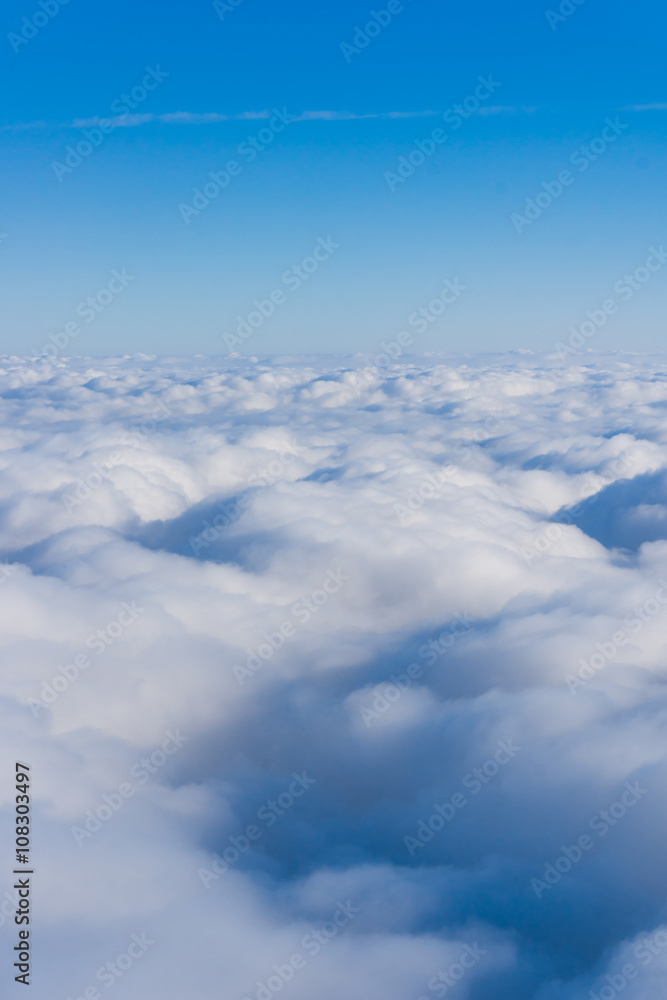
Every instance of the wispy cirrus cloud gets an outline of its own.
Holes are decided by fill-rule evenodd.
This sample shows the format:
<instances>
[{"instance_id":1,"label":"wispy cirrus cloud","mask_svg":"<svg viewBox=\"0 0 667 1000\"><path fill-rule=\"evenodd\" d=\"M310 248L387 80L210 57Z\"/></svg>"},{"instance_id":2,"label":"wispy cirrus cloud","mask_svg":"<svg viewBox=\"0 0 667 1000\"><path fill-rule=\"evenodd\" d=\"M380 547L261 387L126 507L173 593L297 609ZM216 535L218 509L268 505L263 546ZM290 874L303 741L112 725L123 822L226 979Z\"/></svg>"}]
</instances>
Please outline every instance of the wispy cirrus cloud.
<instances>
[{"instance_id":1,"label":"wispy cirrus cloud","mask_svg":"<svg viewBox=\"0 0 667 1000\"><path fill-rule=\"evenodd\" d=\"M274 110L263 110L228 114L216 112L192 112L182 111L162 113L125 114L111 117L95 116L56 123L43 120L28 122L0 125L0 132L52 129L88 128L110 123L115 127L136 127L148 124L206 125L236 121L247 121L269 119L274 115ZM344 121L378 119L407 119L436 117L443 114L443 110L418 110L412 111L358 112L342 110L306 110L295 116L294 121ZM485 115L533 113L537 108L502 106L479 108L476 114Z\"/></svg>"},{"instance_id":2,"label":"wispy cirrus cloud","mask_svg":"<svg viewBox=\"0 0 667 1000\"><path fill-rule=\"evenodd\" d=\"M662 111L667 110L667 103L651 103L649 104L634 104L625 106L619 109L621 111L634 111L638 112L649 111Z\"/></svg>"},{"instance_id":3,"label":"wispy cirrus cloud","mask_svg":"<svg viewBox=\"0 0 667 1000\"><path fill-rule=\"evenodd\" d=\"M96 116L85 118L76 118L66 122L52 122L41 120L0 125L0 132L89 128L99 126L101 122L110 123L115 127L137 127L148 124L207 125L237 121L248 121L270 119L274 113L273 109L230 114L217 112L195 112L181 111L162 113L124 114L110 117ZM323 109L319 110L306 110L295 116L293 121L337 121L411 119L436 117L444 114L443 110L378 111L362 112ZM504 115L513 116L534 114L541 109L536 106L497 105L480 107L470 114L482 116L493 116ZM617 111L643 112L648 111L667 111L667 103L651 103L647 104L632 104L619 107Z\"/></svg>"},{"instance_id":4,"label":"wispy cirrus cloud","mask_svg":"<svg viewBox=\"0 0 667 1000\"><path fill-rule=\"evenodd\" d=\"M478 114L483 116L508 114L509 115L532 114L539 110L536 106L508 106L500 105L498 106L480 106L474 114Z\"/></svg>"}]
</instances>

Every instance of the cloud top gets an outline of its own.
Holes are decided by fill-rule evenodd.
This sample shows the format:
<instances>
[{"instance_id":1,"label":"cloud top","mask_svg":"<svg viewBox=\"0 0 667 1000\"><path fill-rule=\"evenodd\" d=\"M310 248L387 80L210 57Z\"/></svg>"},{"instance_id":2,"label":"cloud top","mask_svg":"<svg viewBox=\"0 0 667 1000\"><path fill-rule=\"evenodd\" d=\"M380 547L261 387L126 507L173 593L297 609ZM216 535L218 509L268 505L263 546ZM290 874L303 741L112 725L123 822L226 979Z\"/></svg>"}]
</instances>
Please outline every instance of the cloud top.
<instances>
[{"instance_id":1,"label":"cloud top","mask_svg":"<svg viewBox=\"0 0 667 1000\"><path fill-rule=\"evenodd\" d=\"M198 998L402 1000L453 995L465 1000L579 1000L624 981L633 1000L654 1000L666 978L664 640L667 609L667 499L665 494L667 381L663 359L616 354L568 366L533 354L483 358L423 357L372 370L360 359L65 359L37 364L11 357L0 363L3 474L0 480L0 610L4 663L0 706L5 757L28 760L35 774L34 833L40 844L40 997L75 997L116 984L119 956L135 954L120 984L127 1000ZM5 783L2 822L11 822L12 787ZM13 927L4 910L0 930L9 943Z\"/></svg>"}]
</instances>

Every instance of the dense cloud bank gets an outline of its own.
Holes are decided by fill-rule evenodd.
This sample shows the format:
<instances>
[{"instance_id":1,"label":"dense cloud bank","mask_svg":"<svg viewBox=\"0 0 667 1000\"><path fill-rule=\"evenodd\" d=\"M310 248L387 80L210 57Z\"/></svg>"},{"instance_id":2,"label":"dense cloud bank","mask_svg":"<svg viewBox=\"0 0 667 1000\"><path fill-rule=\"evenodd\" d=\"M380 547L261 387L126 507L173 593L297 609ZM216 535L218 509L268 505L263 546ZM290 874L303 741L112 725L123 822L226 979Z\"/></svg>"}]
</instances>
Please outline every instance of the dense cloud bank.
<instances>
[{"instance_id":1,"label":"dense cloud bank","mask_svg":"<svg viewBox=\"0 0 667 1000\"><path fill-rule=\"evenodd\" d=\"M5 358L0 371L1 442L0 523L2 650L1 732L5 761L29 761L34 779L34 996L51 1000L116 995L127 1000L415 1000L450 995L460 1000L658 999L666 995L667 945L665 624L667 620L667 363L658 358L611 355L572 365L519 355L484 359L426 358L376 371L353 359L213 362L127 358L41 365ZM15 934L7 857L0 933L5 961ZM3 828L11 829L14 800L8 771L3 780Z\"/></svg>"}]
</instances>

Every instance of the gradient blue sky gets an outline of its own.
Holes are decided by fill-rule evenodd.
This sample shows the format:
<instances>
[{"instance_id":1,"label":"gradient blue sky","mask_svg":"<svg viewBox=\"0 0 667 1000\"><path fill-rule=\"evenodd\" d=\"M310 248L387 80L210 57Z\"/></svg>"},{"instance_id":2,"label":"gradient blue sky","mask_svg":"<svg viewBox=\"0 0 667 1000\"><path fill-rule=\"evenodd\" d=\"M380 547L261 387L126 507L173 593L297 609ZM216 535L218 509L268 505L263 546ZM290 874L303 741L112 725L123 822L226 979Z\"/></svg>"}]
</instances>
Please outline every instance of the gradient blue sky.
<instances>
[{"instance_id":1,"label":"gradient blue sky","mask_svg":"<svg viewBox=\"0 0 667 1000\"><path fill-rule=\"evenodd\" d=\"M319 237L332 237L341 247L239 350L247 354L372 351L405 328L408 315L434 298L445 278L458 278L468 289L442 319L414 338L414 351L548 350L614 293L614 283L643 263L651 247L667 241L665 214L667 15L656 3L586 0L552 30L542 2L448 4L409 0L365 50L346 59L339 47L387 3L245 0L221 20L211 2L71 0L16 53L8 36L41 9L37 0L11 0L2 11L2 185L0 197L0 254L4 304L0 352L33 353L68 322L79 321L82 332L64 353L228 353L222 335L281 283L281 274L309 254ZM305 112L339 112L293 122L197 217L185 224L178 208L236 153L238 144L267 125L266 120L233 119L278 107L300 117ZM610 319L594 342L597 349L661 349L666 265ZM76 121L108 116L112 102L141 82L147 66L160 66L169 76L135 111L150 119L117 127L82 164L58 182L51 165L83 138ZM443 121L441 113L473 92L479 77L490 75L502 85L484 105L495 112L471 116L441 147L392 194L384 174ZM567 167L575 180L534 223L517 233L509 218ZM77 304L106 286L112 269L126 268L136 279L89 325L76 316ZM572 168L568 158L618 116L627 128L586 171ZM178 112L222 116L213 123L163 121L160 116Z\"/></svg>"}]
</instances>

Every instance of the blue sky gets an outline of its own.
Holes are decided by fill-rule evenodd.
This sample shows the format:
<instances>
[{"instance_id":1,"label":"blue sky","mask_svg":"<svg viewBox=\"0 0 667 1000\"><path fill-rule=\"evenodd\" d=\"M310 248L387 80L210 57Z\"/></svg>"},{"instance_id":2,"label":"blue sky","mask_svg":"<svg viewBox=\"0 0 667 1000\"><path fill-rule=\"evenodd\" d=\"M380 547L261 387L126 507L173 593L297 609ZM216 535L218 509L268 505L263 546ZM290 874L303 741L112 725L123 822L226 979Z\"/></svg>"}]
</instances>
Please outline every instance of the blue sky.
<instances>
[{"instance_id":1,"label":"blue sky","mask_svg":"<svg viewBox=\"0 0 667 1000\"><path fill-rule=\"evenodd\" d=\"M71 323L78 329L62 353L229 353L229 333L274 292L280 300L239 353L372 352L407 328L415 351L551 350L611 298L618 307L593 342L597 349L648 350L663 347L661 315L667 268L656 267L629 298L617 289L667 237L664 219L665 139L665 14L654 4L609 2L564 0L562 20L545 15L559 5L519 1L507 9L489 1L456 6L419 0L388 4L243 1L237 4L95 2L21 0L2 8L3 177L0 210L3 316L0 350L9 354L38 352ZM422 332L407 325L410 316L437 298L446 279L457 280L466 291ZM183 209L229 161L238 164L226 187L195 214ZM298 283L284 275L310 257L319 240L339 245ZM468 118L442 114L474 96L480 77L495 84ZM78 162L66 150L92 137L100 144ZM542 207L525 223L526 201L540 194ZM99 307L92 322L84 303L91 295ZM558 194L558 176L566 169L570 178ZM272 110L296 119L284 127ZM106 136L97 130L100 119L110 120ZM119 284L112 271L132 276Z\"/></svg>"}]
</instances>

